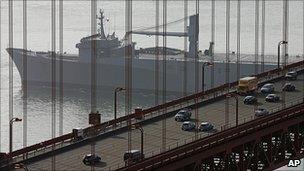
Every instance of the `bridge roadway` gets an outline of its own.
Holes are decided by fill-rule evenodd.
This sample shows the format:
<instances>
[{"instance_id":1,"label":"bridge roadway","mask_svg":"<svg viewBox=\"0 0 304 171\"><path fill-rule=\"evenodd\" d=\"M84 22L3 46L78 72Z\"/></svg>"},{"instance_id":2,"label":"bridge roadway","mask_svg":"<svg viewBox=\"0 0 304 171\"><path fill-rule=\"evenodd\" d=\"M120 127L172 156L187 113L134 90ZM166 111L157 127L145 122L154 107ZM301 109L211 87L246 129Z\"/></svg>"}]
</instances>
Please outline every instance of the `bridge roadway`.
<instances>
[{"instance_id":1,"label":"bridge roadway","mask_svg":"<svg viewBox=\"0 0 304 171\"><path fill-rule=\"evenodd\" d=\"M124 132L96 141L95 152L101 156L103 163L95 167L96 170L113 170L124 165L123 158L124 151L127 151L128 145L128 134L125 130ZM212 103L202 105L198 110L199 118L199 123L202 121L208 121L213 123L216 129L210 133L199 132L197 137L207 136L221 130L225 124L225 99L221 99ZM91 170L91 166L85 166L82 162L83 155L90 153L91 149L90 143L82 146L56 155L56 170ZM144 134L144 152L147 157L160 153L162 141L162 120L159 120L148 123L143 126ZM188 132L180 130L181 123L174 121L174 117L171 116L166 119L166 139L167 149L182 145L195 139L195 131ZM250 105L244 105L242 101L244 96L239 96L239 124L246 122L250 120L254 119L254 107L262 107L266 108L270 111L282 107L282 101L275 103L265 102L265 95L258 94L258 106ZM303 75L300 75L296 81L291 81L296 87L296 92L286 92L285 97L287 103L294 102L303 98ZM51 164L52 158L50 155L49 157L27 165L29 170L51 170ZM230 126L235 126L235 98L229 98L229 120ZM137 130L132 130L132 149L140 149L140 132ZM281 88L285 81L281 80L275 83L275 93L282 97ZM192 114L192 120L195 121L195 112L193 109Z\"/></svg>"}]
</instances>

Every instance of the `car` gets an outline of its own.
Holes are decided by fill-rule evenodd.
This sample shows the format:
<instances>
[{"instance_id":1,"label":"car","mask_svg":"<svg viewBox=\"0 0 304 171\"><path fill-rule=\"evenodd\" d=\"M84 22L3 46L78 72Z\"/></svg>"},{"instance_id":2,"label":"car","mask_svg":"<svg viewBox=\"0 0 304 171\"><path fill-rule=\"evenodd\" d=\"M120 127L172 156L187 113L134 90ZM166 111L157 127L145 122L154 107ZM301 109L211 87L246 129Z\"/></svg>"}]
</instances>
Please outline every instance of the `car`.
<instances>
[{"instance_id":1,"label":"car","mask_svg":"<svg viewBox=\"0 0 304 171\"><path fill-rule=\"evenodd\" d=\"M266 94L268 94L274 92L275 89L274 84L270 83L268 83L264 85L261 87L261 93Z\"/></svg>"},{"instance_id":2,"label":"car","mask_svg":"<svg viewBox=\"0 0 304 171\"><path fill-rule=\"evenodd\" d=\"M101 162L101 157L95 154L88 154L84 156L83 159L83 163L86 165L94 165Z\"/></svg>"},{"instance_id":3,"label":"car","mask_svg":"<svg viewBox=\"0 0 304 171\"><path fill-rule=\"evenodd\" d=\"M192 109L186 108L181 110L176 114L181 114L186 115L190 117L191 117L191 113L192 115L191 110Z\"/></svg>"},{"instance_id":4,"label":"car","mask_svg":"<svg viewBox=\"0 0 304 171\"><path fill-rule=\"evenodd\" d=\"M269 114L269 111L267 109L263 108L257 108L259 109L255 110L255 115L256 117L260 117L265 116Z\"/></svg>"},{"instance_id":5,"label":"car","mask_svg":"<svg viewBox=\"0 0 304 171\"><path fill-rule=\"evenodd\" d=\"M213 129L214 128L213 124L212 124L209 122L202 122L199 127L198 126L199 131L209 131Z\"/></svg>"},{"instance_id":6,"label":"car","mask_svg":"<svg viewBox=\"0 0 304 171\"><path fill-rule=\"evenodd\" d=\"M189 121L190 119L191 118L187 115L181 114L176 114L175 117L175 121L180 122Z\"/></svg>"},{"instance_id":7,"label":"car","mask_svg":"<svg viewBox=\"0 0 304 171\"><path fill-rule=\"evenodd\" d=\"M183 131L190 131L194 129L195 129L196 126L194 122L188 121L186 121L182 123L181 128Z\"/></svg>"},{"instance_id":8,"label":"car","mask_svg":"<svg viewBox=\"0 0 304 171\"><path fill-rule=\"evenodd\" d=\"M291 71L287 73L286 72L285 78L288 80L296 80L297 78L297 72L295 71Z\"/></svg>"},{"instance_id":9,"label":"car","mask_svg":"<svg viewBox=\"0 0 304 171\"><path fill-rule=\"evenodd\" d=\"M249 104L253 104L257 103L257 98L253 96L246 96L243 100L244 104L249 105Z\"/></svg>"},{"instance_id":10,"label":"car","mask_svg":"<svg viewBox=\"0 0 304 171\"><path fill-rule=\"evenodd\" d=\"M283 86L282 91L295 91L295 86L294 85L290 83L287 83Z\"/></svg>"},{"instance_id":11,"label":"car","mask_svg":"<svg viewBox=\"0 0 304 171\"><path fill-rule=\"evenodd\" d=\"M123 156L124 161L127 162L127 161L132 162L137 162L144 158L144 154L143 156L140 150L129 150L131 151L126 151Z\"/></svg>"},{"instance_id":12,"label":"car","mask_svg":"<svg viewBox=\"0 0 304 171\"><path fill-rule=\"evenodd\" d=\"M265 99L265 101L270 102L276 102L280 100L280 97L278 95L274 94L268 94Z\"/></svg>"},{"instance_id":13,"label":"car","mask_svg":"<svg viewBox=\"0 0 304 171\"><path fill-rule=\"evenodd\" d=\"M185 109L183 109L178 112L175 116L175 121L182 122L190 120L191 116L191 110L187 108Z\"/></svg>"}]
</instances>

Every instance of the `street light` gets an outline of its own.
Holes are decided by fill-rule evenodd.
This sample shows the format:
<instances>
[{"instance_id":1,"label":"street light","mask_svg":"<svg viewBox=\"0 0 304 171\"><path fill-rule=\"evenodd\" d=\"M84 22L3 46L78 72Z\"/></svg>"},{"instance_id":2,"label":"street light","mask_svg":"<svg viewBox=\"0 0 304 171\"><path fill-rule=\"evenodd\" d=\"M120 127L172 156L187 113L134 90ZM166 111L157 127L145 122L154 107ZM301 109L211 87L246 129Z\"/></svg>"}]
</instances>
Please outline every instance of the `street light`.
<instances>
[{"instance_id":1,"label":"street light","mask_svg":"<svg viewBox=\"0 0 304 171\"><path fill-rule=\"evenodd\" d=\"M278 44L278 61L277 68L280 69L280 47L282 44L286 44L289 42L285 41L280 41Z\"/></svg>"},{"instance_id":2,"label":"street light","mask_svg":"<svg viewBox=\"0 0 304 171\"><path fill-rule=\"evenodd\" d=\"M13 123L15 122L19 122L23 120L19 118L12 118L9 123L9 152L12 153L12 148L13 144L12 146L13 142Z\"/></svg>"},{"instance_id":3,"label":"street light","mask_svg":"<svg viewBox=\"0 0 304 171\"><path fill-rule=\"evenodd\" d=\"M236 106L235 110L236 114L236 126L238 126L238 97L236 93L229 93L231 94L227 94L226 98L227 96L227 98L234 97L236 101L236 105L234 106Z\"/></svg>"},{"instance_id":4,"label":"street light","mask_svg":"<svg viewBox=\"0 0 304 171\"><path fill-rule=\"evenodd\" d=\"M143 147L144 133L142 126L138 124L134 125L132 125L132 130L133 130L137 129L141 131L141 158L142 160L144 156L144 152L143 149L144 151Z\"/></svg>"},{"instance_id":5,"label":"street light","mask_svg":"<svg viewBox=\"0 0 304 171\"><path fill-rule=\"evenodd\" d=\"M116 121L117 117L117 94L118 92L126 90L126 89L121 87L117 87L116 89L115 87L114 96L114 118Z\"/></svg>"},{"instance_id":6,"label":"street light","mask_svg":"<svg viewBox=\"0 0 304 171\"><path fill-rule=\"evenodd\" d=\"M205 85L204 80L204 70L205 66L213 66L213 63L209 62L204 62L202 65L202 92L204 92L204 83Z\"/></svg>"}]
</instances>

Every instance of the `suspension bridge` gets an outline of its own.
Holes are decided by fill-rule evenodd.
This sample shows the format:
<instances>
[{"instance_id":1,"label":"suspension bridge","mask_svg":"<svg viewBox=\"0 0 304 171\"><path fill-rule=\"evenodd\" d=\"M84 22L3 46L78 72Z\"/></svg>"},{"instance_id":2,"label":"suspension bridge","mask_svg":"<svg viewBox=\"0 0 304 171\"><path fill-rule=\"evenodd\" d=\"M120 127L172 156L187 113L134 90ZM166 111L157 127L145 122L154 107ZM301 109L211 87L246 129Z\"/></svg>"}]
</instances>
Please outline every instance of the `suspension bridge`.
<instances>
[{"instance_id":1,"label":"suspension bridge","mask_svg":"<svg viewBox=\"0 0 304 171\"><path fill-rule=\"evenodd\" d=\"M12 149L8 152L1 153L0 169L49 170L194 170L274 170L287 164L290 160L304 158L304 116L304 58L292 62L288 61L289 9L289 0L282 0L283 13L282 32L282 40L278 45L278 59L277 67L269 69L264 66L267 61L265 53L265 0L255 0L255 34L254 72L249 75L257 78L259 88L267 83L273 83L275 87L275 93L281 97L280 101L275 103L265 102L265 95L257 93L256 97L258 102L254 105L247 105L237 102L244 98L237 93L238 81L243 74L240 66L242 62L241 53L241 1L237 0L237 32L236 39L237 49L235 53L231 54L230 22L231 18L230 0L225 1L226 35L223 75L221 79L224 83L220 85L216 84L215 73L215 59L214 48L216 44L215 39L215 0L211 0L211 31L210 46L206 55L210 58L207 62L199 58L199 44L200 0L195 0L195 14L189 17L188 6L188 1L184 0L184 18L178 21L184 23L183 31L179 32L168 31L167 11L168 1L155 0L155 26L137 30L132 28L132 1L125 0L125 36L123 42L125 46L124 69L124 87L115 89L115 93L125 90L125 116L116 117L116 112L114 119L101 123L97 109L97 60L96 43L92 42L90 86L91 110L90 126L81 130L81 137L75 132L63 133L63 108L63 57L59 64L59 76L56 72L56 54L52 53L51 72L52 88L51 92L52 106L52 123L51 128L52 138L32 145L27 145L27 77L22 80L23 90L23 147L18 149ZM155 96L155 106L147 108L132 108L133 82L133 45L132 38L133 34L155 36L154 92ZM167 79L168 66L167 43L167 36L182 37L184 41L184 47L181 59L183 63L181 70L182 78L181 83L183 96L172 100L167 99L168 84ZM175 121L174 116L177 112L186 108L191 109L194 116L190 119L197 126L203 121L211 122L214 126L213 131L201 132L197 129L190 131L181 131L181 123ZM56 51L56 13L57 1L52 0L51 26L52 40L52 52ZM59 54L63 54L63 0L59 0ZM298 79L289 82L296 86L296 91L290 92L281 91L283 86L287 83L285 76L289 71L295 71L298 75ZM91 35L98 35L96 25L97 1L91 0ZM23 0L23 49L27 49L27 1ZM9 0L9 48L13 48L13 1ZM140 149L144 157L133 163L124 160L124 154L135 149ZM83 155L90 154L101 154L101 162L95 165L89 166L83 164ZM193 71L194 89L193 93L188 93L187 89L189 69L187 63L193 61ZM210 66L210 86L205 90L204 78L199 67ZM266 108L270 111L266 117L255 117L255 111L259 108ZM57 97L59 101L59 136L56 135L56 111ZM19 119L14 117L12 100L10 100L9 111L10 124ZM231 71L231 56L235 57L236 70ZM10 58L9 67L9 79L13 73L13 62ZM13 99L13 85L10 81L9 90L10 99ZM27 70L23 70L23 75L28 75ZM303 11L303 27L304 25L304 9ZM25 59L23 64L28 65ZM262 21L260 29L260 16Z\"/></svg>"}]
</instances>

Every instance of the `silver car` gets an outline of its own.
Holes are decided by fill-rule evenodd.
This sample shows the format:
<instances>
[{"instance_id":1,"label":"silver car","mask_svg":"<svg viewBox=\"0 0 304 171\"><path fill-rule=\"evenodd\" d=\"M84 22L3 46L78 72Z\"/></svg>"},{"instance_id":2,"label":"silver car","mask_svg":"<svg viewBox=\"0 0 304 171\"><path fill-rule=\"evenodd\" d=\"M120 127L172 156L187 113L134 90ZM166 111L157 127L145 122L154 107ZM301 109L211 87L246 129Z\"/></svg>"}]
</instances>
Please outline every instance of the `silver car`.
<instances>
[{"instance_id":1,"label":"silver car","mask_svg":"<svg viewBox=\"0 0 304 171\"><path fill-rule=\"evenodd\" d=\"M256 117L260 117L265 116L269 114L269 111L267 109L263 108L257 108L259 109L255 110L255 115Z\"/></svg>"},{"instance_id":2,"label":"silver car","mask_svg":"<svg viewBox=\"0 0 304 171\"><path fill-rule=\"evenodd\" d=\"M180 114L185 115L189 117L191 117L191 113L192 114L190 109L186 108L181 110L176 114Z\"/></svg>"},{"instance_id":3,"label":"silver car","mask_svg":"<svg viewBox=\"0 0 304 171\"><path fill-rule=\"evenodd\" d=\"M183 109L179 111L175 116L175 121L180 122L182 122L190 120L191 116L191 112L190 109Z\"/></svg>"},{"instance_id":4,"label":"silver car","mask_svg":"<svg viewBox=\"0 0 304 171\"><path fill-rule=\"evenodd\" d=\"M268 94L274 92L275 88L274 84L270 83L266 83L268 84L263 85L261 89L261 93L266 94Z\"/></svg>"},{"instance_id":5,"label":"silver car","mask_svg":"<svg viewBox=\"0 0 304 171\"><path fill-rule=\"evenodd\" d=\"M286 72L285 78L289 80L296 80L297 78L297 72L295 71L291 71L287 73Z\"/></svg>"},{"instance_id":6,"label":"silver car","mask_svg":"<svg viewBox=\"0 0 304 171\"><path fill-rule=\"evenodd\" d=\"M175 121L180 122L182 122L190 120L190 117L188 115L182 114L176 114L175 117Z\"/></svg>"}]
</instances>

